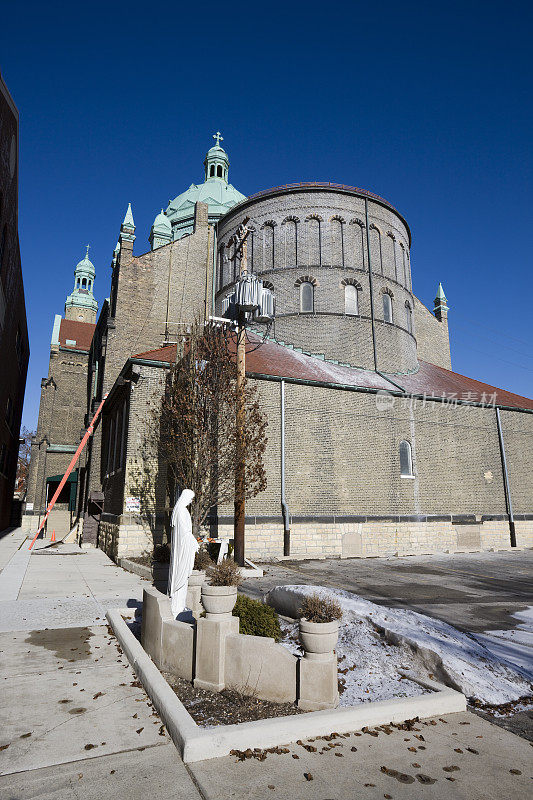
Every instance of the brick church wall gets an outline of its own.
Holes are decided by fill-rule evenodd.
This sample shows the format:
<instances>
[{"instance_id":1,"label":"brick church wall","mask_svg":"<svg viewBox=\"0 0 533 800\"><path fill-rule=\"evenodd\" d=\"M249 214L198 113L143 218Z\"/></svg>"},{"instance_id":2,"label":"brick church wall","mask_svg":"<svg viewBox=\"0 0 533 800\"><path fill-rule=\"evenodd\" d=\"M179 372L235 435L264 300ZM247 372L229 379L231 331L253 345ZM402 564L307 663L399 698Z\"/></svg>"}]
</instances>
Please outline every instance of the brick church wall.
<instances>
[{"instance_id":1,"label":"brick church wall","mask_svg":"<svg viewBox=\"0 0 533 800\"><path fill-rule=\"evenodd\" d=\"M291 554L297 557L349 556L505 547L509 545L509 524L507 520L502 469L494 409L432 402L410 408L408 399L393 398L394 406L380 411L376 406L376 395L287 383L285 391L286 497L291 516ZM247 553L250 558L280 557L283 552L283 531L280 500L280 384L274 381L257 381L262 403L269 419L266 461L268 485L266 491L247 502ZM512 493L514 497L518 545L533 545L533 513L527 452L533 433L533 415L518 411L503 411L502 418ZM400 477L399 444L402 439L412 442L415 478ZM219 513L219 535L232 536L232 506L228 503Z\"/></svg>"}]
</instances>

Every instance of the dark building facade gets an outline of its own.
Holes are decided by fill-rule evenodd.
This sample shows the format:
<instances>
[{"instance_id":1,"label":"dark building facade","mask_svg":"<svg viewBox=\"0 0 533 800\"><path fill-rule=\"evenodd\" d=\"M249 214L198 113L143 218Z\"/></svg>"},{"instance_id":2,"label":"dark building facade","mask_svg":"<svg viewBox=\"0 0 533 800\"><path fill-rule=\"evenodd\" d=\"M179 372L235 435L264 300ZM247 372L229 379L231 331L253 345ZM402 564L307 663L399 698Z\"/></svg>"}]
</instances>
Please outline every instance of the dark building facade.
<instances>
[{"instance_id":1,"label":"dark building facade","mask_svg":"<svg viewBox=\"0 0 533 800\"><path fill-rule=\"evenodd\" d=\"M11 519L18 456L20 428L29 356L29 348L24 294L18 234L18 162L19 114L9 92L0 74L0 532L18 520Z\"/></svg>"}]
</instances>

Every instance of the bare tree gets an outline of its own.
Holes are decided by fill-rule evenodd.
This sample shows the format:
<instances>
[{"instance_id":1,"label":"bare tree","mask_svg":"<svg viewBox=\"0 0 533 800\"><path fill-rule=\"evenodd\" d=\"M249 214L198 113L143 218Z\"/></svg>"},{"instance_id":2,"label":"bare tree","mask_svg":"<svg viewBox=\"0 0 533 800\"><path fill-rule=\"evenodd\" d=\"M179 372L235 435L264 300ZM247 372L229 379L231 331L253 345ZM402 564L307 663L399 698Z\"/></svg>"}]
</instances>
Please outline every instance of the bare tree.
<instances>
[{"instance_id":1,"label":"bare tree","mask_svg":"<svg viewBox=\"0 0 533 800\"><path fill-rule=\"evenodd\" d=\"M15 491L25 493L27 489L27 485L31 452L31 442L35 432L30 430L24 426L20 432L20 443L18 457L16 478Z\"/></svg>"},{"instance_id":2,"label":"bare tree","mask_svg":"<svg viewBox=\"0 0 533 800\"><path fill-rule=\"evenodd\" d=\"M177 363L171 368L162 401L160 421L160 443L161 453L177 486L192 489L195 495L191 508L194 535L198 535L200 527L213 507L232 500L234 496L237 458L243 457L245 465L245 489L247 498L254 497L267 486L263 458L267 442L266 434L267 420L259 405L256 388L247 382L244 387L245 407L245 421L242 447L237 448L236 403L236 365L231 337L221 327L195 322Z\"/></svg>"}]
</instances>

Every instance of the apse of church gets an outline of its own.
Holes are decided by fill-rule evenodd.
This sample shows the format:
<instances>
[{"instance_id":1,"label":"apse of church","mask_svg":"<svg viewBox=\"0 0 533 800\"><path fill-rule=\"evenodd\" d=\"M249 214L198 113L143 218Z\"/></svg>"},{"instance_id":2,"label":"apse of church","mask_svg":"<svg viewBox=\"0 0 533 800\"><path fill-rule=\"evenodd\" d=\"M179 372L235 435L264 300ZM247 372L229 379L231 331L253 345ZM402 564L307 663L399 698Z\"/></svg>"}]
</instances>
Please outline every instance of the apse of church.
<instances>
[{"instance_id":1,"label":"apse of church","mask_svg":"<svg viewBox=\"0 0 533 800\"><path fill-rule=\"evenodd\" d=\"M372 192L345 185L320 182L290 184L245 196L229 182L229 158L218 131L203 163L203 181L193 183L158 212L148 233L149 250L134 256L138 242L132 207L128 205L112 255L110 291L97 320L93 288L96 273L87 255L76 267L74 289L67 299L64 319L56 316L52 338L49 376L44 380L30 484L36 514L42 513L48 485L68 456L101 400L108 393L102 417L80 470L75 517L86 544L99 545L115 558L148 552L169 533L165 465L158 456L154 421L168 370L193 319L222 315L223 303L234 291L241 263L235 245L237 228L248 218L248 268L275 294L275 320L262 346L247 357L248 378L256 384L268 419L267 489L247 504L247 554L254 559L282 557L288 531L291 556L363 556L505 546L512 530L518 543L533 545L533 478L530 468L533 401L451 372L447 298L440 283L431 310L415 295L416 270L411 261L411 231L405 218L390 202ZM233 536L232 503L212 510L208 528L213 535ZM54 402L73 423L65 440L47 422ZM148 491L139 491L139 467L150 477Z\"/></svg>"}]
</instances>

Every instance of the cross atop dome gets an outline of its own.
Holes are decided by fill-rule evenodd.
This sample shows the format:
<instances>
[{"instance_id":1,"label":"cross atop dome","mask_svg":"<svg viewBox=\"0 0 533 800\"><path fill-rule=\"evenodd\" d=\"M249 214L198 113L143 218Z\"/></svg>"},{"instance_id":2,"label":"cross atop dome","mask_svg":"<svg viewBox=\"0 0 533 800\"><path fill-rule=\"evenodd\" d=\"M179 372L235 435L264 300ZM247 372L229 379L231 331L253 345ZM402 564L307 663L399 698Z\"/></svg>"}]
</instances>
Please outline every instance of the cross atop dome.
<instances>
[{"instance_id":1,"label":"cross atop dome","mask_svg":"<svg viewBox=\"0 0 533 800\"><path fill-rule=\"evenodd\" d=\"M213 136L213 137L216 141L216 146L219 147L220 147L220 141L223 141L223 137L218 130L215 135L214 133Z\"/></svg>"}]
</instances>

